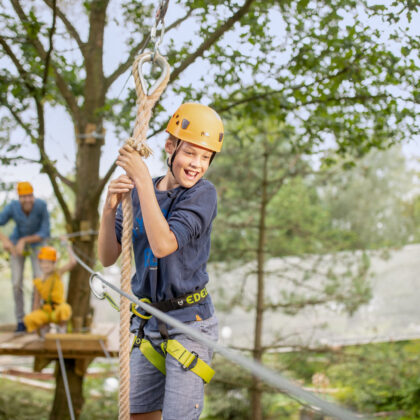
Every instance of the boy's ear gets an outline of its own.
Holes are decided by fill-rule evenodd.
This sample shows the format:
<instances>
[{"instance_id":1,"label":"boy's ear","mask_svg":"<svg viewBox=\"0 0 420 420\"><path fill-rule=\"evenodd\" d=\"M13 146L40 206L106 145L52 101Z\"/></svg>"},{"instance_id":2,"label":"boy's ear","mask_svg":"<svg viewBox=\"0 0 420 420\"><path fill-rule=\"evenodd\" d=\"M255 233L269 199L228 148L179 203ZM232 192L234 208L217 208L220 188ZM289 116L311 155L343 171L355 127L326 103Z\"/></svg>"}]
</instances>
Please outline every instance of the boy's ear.
<instances>
[{"instance_id":1,"label":"boy's ear","mask_svg":"<svg viewBox=\"0 0 420 420\"><path fill-rule=\"evenodd\" d=\"M176 146L176 142L173 138L169 137L168 137L165 143L165 150L167 154L171 155L174 153Z\"/></svg>"}]
</instances>

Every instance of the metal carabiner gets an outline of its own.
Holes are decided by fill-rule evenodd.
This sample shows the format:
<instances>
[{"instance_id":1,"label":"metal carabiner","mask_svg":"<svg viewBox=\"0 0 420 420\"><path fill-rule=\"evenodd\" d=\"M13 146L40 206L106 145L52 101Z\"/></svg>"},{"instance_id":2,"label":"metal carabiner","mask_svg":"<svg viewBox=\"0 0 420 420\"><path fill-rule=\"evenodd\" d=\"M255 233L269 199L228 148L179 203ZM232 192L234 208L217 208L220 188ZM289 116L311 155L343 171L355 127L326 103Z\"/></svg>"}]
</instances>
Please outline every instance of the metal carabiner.
<instances>
[{"instance_id":1,"label":"metal carabiner","mask_svg":"<svg viewBox=\"0 0 420 420\"><path fill-rule=\"evenodd\" d=\"M154 53L145 53L138 63L138 71L139 77L143 91L146 96L153 94L167 76L170 71L169 65L163 56L157 53L154 58ZM147 62L156 62L159 66L161 68L162 72L159 78L155 82L148 90L147 85L142 72L142 65Z\"/></svg>"},{"instance_id":2,"label":"metal carabiner","mask_svg":"<svg viewBox=\"0 0 420 420\"><path fill-rule=\"evenodd\" d=\"M106 287L98 277L100 273L94 273L89 277L89 282L90 288L93 294L97 299L101 300L105 299Z\"/></svg>"},{"instance_id":3,"label":"metal carabiner","mask_svg":"<svg viewBox=\"0 0 420 420\"><path fill-rule=\"evenodd\" d=\"M155 19L151 30L150 37L153 44L153 64L155 60L155 56L159 53L159 45L162 43L165 31L165 22L164 20L168 7L169 0L161 0L155 14ZM161 30L159 39L156 42L156 38L157 28L161 21Z\"/></svg>"}]
</instances>

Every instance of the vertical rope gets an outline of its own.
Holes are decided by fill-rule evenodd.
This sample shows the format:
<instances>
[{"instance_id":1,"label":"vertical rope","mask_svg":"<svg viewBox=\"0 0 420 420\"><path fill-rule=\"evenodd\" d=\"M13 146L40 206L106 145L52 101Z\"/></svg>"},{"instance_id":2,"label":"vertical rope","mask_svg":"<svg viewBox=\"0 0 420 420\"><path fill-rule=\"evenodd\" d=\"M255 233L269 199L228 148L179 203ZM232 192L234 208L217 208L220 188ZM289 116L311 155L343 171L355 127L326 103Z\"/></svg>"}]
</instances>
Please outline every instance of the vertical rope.
<instances>
[{"instance_id":1,"label":"vertical rope","mask_svg":"<svg viewBox=\"0 0 420 420\"><path fill-rule=\"evenodd\" d=\"M146 143L146 138L153 107L168 84L170 72L169 71L169 65L165 62L168 70L165 78L152 94L148 96L143 91L140 79L138 65L141 59L146 55L151 53L145 53L138 56L133 63L132 71L135 82L137 97L137 112L133 134L126 142L132 147L142 156L146 158L151 155L151 150ZM129 300L122 296L120 303L120 327L119 336L120 340L119 361L120 384L119 395L119 420L129 420L130 416L129 397L129 393L130 373L129 369L130 347L129 324L130 320ZM131 193L125 193L122 201L123 219L122 250L122 268L121 289L127 293L131 293L131 252L132 238L133 216Z\"/></svg>"}]
</instances>

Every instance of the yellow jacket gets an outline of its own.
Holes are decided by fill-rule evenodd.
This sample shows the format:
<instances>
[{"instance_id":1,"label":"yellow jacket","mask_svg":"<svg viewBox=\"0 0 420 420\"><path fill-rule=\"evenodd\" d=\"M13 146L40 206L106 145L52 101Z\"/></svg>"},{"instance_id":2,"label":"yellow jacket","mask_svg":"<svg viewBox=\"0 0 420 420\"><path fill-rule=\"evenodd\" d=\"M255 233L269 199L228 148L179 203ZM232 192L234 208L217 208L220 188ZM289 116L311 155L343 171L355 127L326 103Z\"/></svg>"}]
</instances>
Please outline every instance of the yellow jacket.
<instances>
[{"instance_id":1,"label":"yellow jacket","mask_svg":"<svg viewBox=\"0 0 420 420\"><path fill-rule=\"evenodd\" d=\"M42 309L48 309L44 307L53 305L55 306L65 302L64 293L64 286L62 281L60 277L57 272L55 272L44 280L40 278L33 279L34 285L39 293L44 304Z\"/></svg>"}]
</instances>

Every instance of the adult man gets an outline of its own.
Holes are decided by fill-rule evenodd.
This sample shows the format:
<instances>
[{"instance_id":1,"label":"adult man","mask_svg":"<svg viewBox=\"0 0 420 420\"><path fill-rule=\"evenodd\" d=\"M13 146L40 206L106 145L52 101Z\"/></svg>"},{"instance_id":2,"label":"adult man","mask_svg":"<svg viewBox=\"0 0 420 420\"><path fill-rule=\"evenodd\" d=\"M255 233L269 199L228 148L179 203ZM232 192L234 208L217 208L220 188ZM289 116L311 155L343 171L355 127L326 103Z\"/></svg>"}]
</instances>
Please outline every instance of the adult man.
<instances>
[{"instance_id":1,"label":"adult man","mask_svg":"<svg viewBox=\"0 0 420 420\"><path fill-rule=\"evenodd\" d=\"M24 309L23 283L24 265L26 256L30 256L32 267L33 278L40 277L41 273L38 263L37 254L37 249L50 234L49 215L46 204L43 200L35 198L33 194L33 186L28 182L19 182L17 186L18 200L14 200L5 206L0 213L0 225L5 225L9 220L13 219L16 225L9 239L6 235L0 233L0 240L2 241L4 249L10 253L11 268L13 289L15 304L15 312L17 323L16 332L25 332L26 329L23 320L25 314Z\"/></svg>"}]
</instances>

